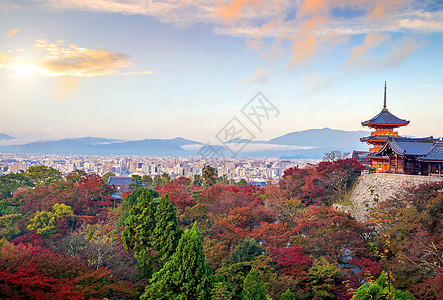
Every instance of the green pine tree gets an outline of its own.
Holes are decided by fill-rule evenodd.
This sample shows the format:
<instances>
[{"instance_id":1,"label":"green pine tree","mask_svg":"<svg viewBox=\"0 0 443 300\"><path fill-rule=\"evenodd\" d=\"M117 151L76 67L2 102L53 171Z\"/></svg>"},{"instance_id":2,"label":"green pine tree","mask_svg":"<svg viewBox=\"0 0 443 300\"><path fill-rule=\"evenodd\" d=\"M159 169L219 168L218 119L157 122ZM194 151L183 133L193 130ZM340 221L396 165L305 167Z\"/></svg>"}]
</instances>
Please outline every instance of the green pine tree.
<instances>
[{"instance_id":1,"label":"green pine tree","mask_svg":"<svg viewBox=\"0 0 443 300\"><path fill-rule=\"evenodd\" d=\"M288 289L287 288L286 292L281 295L280 300L294 300L296 299L294 294Z\"/></svg>"},{"instance_id":2,"label":"green pine tree","mask_svg":"<svg viewBox=\"0 0 443 300\"><path fill-rule=\"evenodd\" d=\"M262 255L263 251L262 247L260 246L258 242L251 238L245 238L244 240L239 243L239 244L231 254L230 257L230 264L247 261L251 261L257 256Z\"/></svg>"},{"instance_id":3,"label":"green pine tree","mask_svg":"<svg viewBox=\"0 0 443 300\"><path fill-rule=\"evenodd\" d=\"M216 282L212 285L211 296L210 300L231 300L233 297L232 292L232 288L227 283L223 281L218 281L220 282Z\"/></svg>"},{"instance_id":4,"label":"green pine tree","mask_svg":"<svg viewBox=\"0 0 443 300\"><path fill-rule=\"evenodd\" d=\"M153 244L155 245L157 252L157 258L159 263L161 267L168 261L175 252L180 238L181 232L178 225L176 214L176 209L172 204L167 194L160 199L160 200L156 210L155 217L156 222L154 231L152 236Z\"/></svg>"},{"instance_id":5,"label":"green pine tree","mask_svg":"<svg viewBox=\"0 0 443 300\"><path fill-rule=\"evenodd\" d=\"M156 223L155 220L155 212L158 201L155 197L157 193L145 188L141 193L137 200L137 204L132 207L128 216L125 221L125 228L122 233L122 239L124 247L133 251L137 261L137 265L142 276L146 278L150 278L155 270L154 258L154 254L155 249L151 237L154 231Z\"/></svg>"},{"instance_id":6,"label":"green pine tree","mask_svg":"<svg viewBox=\"0 0 443 300\"><path fill-rule=\"evenodd\" d=\"M244 281L243 291L242 294L243 300L265 300L267 299L265 290L264 285L259 276L258 272L253 268L252 268L248 275L246 277Z\"/></svg>"},{"instance_id":7,"label":"green pine tree","mask_svg":"<svg viewBox=\"0 0 443 300\"><path fill-rule=\"evenodd\" d=\"M139 188L134 190L131 193L125 197L120 207L121 211L121 215L117 224L117 228L118 227L125 225L125 221L126 219L130 214L131 209L138 203L138 200L143 192L147 188ZM149 197L153 198L157 198L159 197L158 192L154 190L150 190L151 196Z\"/></svg>"},{"instance_id":8,"label":"green pine tree","mask_svg":"<svg viewBox=\"0 0 443 300\"><path fill-rule=\"evenodd\" d=\"M208 299L210 296L210 280L209 269L206 263L200 236L196 223L195 222L191 230L186 229L180 240L176 251L171 258L159 272L155 273L141 298L142 299L178 299L182 300L193 299Z\"/></svg>"}]
</instances>

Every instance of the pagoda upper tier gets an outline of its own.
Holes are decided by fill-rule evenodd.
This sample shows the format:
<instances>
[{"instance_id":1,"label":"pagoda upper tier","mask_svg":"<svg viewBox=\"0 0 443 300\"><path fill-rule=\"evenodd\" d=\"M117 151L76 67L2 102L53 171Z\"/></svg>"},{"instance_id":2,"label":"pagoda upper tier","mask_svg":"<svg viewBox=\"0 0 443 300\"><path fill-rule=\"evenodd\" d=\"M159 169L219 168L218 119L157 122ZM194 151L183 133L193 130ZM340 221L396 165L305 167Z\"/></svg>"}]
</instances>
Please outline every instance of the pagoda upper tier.
<instances>
[{"instance_id":1,"label":"pagoda upper tier","mask_svg":"<svg viewBox=\"0 0 443 300\"><path fill-rule=\"evenodd\" d=\"M404 120L406 119L401 119L390 113L386 106L386 83L385 81L384 96L384 105L382 111L377 115L369 120L362 122L362 126L367 126L370 128L387 128L391 129L400 127L408 125L410 121Z\"/></svg>"},{"instance_id":2,"label":"pagoda upper tier","mask_svg":"<svg viewBox=\"0 0 443 300\"><path fill-rule=\"evenodd\" d=\"M362 122L362 126L367 126L371 128L374 127L383 126L388 126L392 128L408 125L410 121L404 120L406 119L401 119L390 113L386 107L384 107L380 113L371 119L366 121Z\"/></svg>"},{"instance_id":3,"label":"pagoda upper tier","mask_svg":"<svg viewBox=\"0 0 443 300\"><path fill-rule=\"evenodd\" d=\"M385 81L384 92L384 104L381 112L370 120L362 122L362 126L367 126L375 129L369 136L361 138L360 141L372 145L368 154L360 156L361 157L371 161L372 165L376 172L386 172L389 168L389 160L387 156L375 156L374 153L376 153L388 142L389 138L398 137L398 132L394 131L395 128L408 125L409 121L397 117L388 111L386 104L386 83Z\"/></svg>"}]
</instances>

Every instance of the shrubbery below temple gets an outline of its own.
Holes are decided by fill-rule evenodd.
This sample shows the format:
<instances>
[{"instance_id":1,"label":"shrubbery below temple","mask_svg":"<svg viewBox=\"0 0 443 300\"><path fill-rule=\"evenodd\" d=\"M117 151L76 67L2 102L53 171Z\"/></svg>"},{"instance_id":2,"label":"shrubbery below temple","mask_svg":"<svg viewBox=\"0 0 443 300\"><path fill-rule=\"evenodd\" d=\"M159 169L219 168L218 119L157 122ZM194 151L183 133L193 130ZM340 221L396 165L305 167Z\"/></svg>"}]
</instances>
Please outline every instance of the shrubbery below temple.
<instances>
[{"instance_id":1,"label":"shrubbery below temple","mask_svg":"<svg viewBox=\"0 0 443 300\"><path fill-rule=\"evenodd\" d=\"M114 200L115 187L107 185L100 176L77 171L65 176L50 168L41 166L23 173L0 176L0 299L104 299L406 299L441 299L443 286L443 238L443 183L434 183L406 189L400 194L376 206L370 213L366 223L360 223L348 214L334 210L331 205L345 200L361 168L354 159L346 159L321 163L302 169L290 168L278 184L264 187L229 184L212 176L194 181L186 178L163 182L154 188L136 180L122 200Z\"/></svg>"}]
</instances>

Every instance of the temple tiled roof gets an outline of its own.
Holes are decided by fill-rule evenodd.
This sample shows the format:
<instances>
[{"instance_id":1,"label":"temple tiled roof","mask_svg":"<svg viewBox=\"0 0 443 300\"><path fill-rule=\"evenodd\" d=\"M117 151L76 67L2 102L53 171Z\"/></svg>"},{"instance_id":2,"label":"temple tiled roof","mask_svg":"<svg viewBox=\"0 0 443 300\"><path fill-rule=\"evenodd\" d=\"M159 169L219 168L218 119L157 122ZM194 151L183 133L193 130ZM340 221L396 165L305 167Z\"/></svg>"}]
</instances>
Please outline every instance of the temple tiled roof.
<instances>
[{"instance_id":1,"label":"temple tiled roof","mask_svg":"<svg viewBox=\"0 0 443 300\"><path fill-rule=\"evenodd\" d=\"M418 156L422 156L430 152L433 147L437 141L437 140L432 137L418 138L396 137L389 137L389 138L385 146L376 153L376 155L381 155L386 149L388 147L392 148L393 151L399 154L406 155Z\"/></svg>"},{"instance_id":2,"label":"temple tiled roof","mask_svg":"<svg viewBox=\"0 0 443 300\"><path fill-rule=\"evenodd\" d=\"M422 161L443 161L443 143L441 142L437 143L436 143L430 151L425 155L419 157L418 159Z\"/></svg>"},{"instance_id":3,"label":"temple tiled roof","mask_svg":"<svg viewBox=\"0 0 443 300\"><path fill-rule=\"evenodd\" d=\"M389 136L385 135L376 135L372 136L369 136L360 138L360 140L361 142L374 141L386 142L388 140Z\"/></svg>"},{"instance_id":4,"label":"temple tiled roof","mask_svg":"<svg viewBox=\"0 0 443 300\"><path fill-rule=\"evenodd\" d=\"M362 122L362 126L379 125L392 125L401 126L408 125L410 121L404 120L406 119L401 119L390 113L386 107L384 107L380 113L371 119L366 121Z\"/></svg>"},{"instance_id":5,"label":"temple tiled roof","mask_svg":"<svg viewBox=\"0 0 443 300\"><path fill-rule=\"evenodd\" d=\"M114 176L110 176L107 184L111 185L122 186L127 186L131 183L132 177L126 177Z\"/></svg>"}]
</instances>

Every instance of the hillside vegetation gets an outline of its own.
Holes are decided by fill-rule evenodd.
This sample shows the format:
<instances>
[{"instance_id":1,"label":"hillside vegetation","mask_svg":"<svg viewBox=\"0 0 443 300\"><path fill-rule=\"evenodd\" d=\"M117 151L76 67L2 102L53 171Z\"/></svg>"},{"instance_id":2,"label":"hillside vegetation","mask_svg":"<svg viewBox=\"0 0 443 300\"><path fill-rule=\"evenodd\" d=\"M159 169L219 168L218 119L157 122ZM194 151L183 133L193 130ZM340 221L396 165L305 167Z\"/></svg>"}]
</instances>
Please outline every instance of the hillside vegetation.
<instances>
[{"instance_id":1,"label":"hillside vegetation","mask_svg":"<svg viewBox=\"0 0 443 300\"><path fill-rule=\"evenodd\" d=\"M443 183L431 183L409 188L372 208L365 223L358 222L351 215L332 209L332 203L344 202L362 167L353 158L321 163L301 169L295 168L288 169L278 184L255 188L244 181L231 185L226 178L219 177L210 166L206 166L202 176L172 180L166 174L154 178L135 176L130 189L120 201L113 198L116 187L107 185L100 176L76 170L66 176L55 170L44 166L30 168L25 173L0 175L0 299L285 299L441 299L443 286Z\"/></svg>"}]
</instances>

